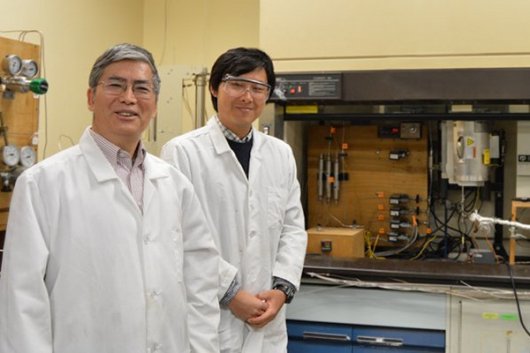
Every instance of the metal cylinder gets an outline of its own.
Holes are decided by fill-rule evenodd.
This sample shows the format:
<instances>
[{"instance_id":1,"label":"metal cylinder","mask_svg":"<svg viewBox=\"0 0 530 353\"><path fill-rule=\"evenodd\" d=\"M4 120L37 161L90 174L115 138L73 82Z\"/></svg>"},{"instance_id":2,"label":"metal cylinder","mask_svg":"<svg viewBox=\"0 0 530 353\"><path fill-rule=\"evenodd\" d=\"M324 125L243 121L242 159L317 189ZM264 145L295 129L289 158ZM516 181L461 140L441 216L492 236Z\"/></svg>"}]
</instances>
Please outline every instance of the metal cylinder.
<instances>
[{"instance_id":1,"label":"metal cylinder","mask_svg":"<svg viewBox=\"0 0 530 353\"><path fill-rule=\"evenodd\" d=\"M482 186L488 179L488 169L483 160L483 155L485 150L489 150L489 137L488 126L485 122L475 121L456 121L454 127L454 145L455 161L454 178L457 184L461 186Z\"/></svg>"},{"instance_id":2,"label":"metal cylinder","mask_svg":"<svg viewBox=\"0 0 530 353\"><path fill-rule=\"evenodd\" d=\"M325 160L326 168L325 177L326 175L326 201L330 201L331 200L332 188L331 180L332 170L332 163L331 156L327 155Z\"/></svg>"},{"instance_id":3,"label":"metal cylinder","mask_svg":"<svg viewBox=\"0 0 530 353\"><path fill-rule=\"evenodd\" d=\"M333 200L338 203L339 197L340 182L339 173L340 165L339 161L339 157L337 155L337 157L334 161L334 167L333 194Z\"/></svg>"}]
</instances>

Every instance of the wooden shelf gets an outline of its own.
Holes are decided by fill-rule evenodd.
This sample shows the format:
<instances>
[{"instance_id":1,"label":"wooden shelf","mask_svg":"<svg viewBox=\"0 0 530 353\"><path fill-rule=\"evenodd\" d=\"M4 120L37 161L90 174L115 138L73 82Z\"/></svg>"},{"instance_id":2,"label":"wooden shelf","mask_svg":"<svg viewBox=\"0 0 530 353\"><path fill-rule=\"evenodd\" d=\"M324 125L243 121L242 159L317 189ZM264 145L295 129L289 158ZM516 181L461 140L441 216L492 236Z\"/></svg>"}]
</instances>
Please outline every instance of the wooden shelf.
<instances>
[{"instance_id":1,"label":"wooden shelf","mask_svg":"<svg viewBox=\"0 0 530 353\"><path fill-rule=\"evenodd\" d=\"M511 218L512 221L516 221L517 215L517 209L522 208L530 208L530 201L521 201L515 200L517 201L512 201L512 205ZM509 242L509 264L511 265L515 264L516 242L515 238L511 236Z\"/></svg>"}]
</instances>

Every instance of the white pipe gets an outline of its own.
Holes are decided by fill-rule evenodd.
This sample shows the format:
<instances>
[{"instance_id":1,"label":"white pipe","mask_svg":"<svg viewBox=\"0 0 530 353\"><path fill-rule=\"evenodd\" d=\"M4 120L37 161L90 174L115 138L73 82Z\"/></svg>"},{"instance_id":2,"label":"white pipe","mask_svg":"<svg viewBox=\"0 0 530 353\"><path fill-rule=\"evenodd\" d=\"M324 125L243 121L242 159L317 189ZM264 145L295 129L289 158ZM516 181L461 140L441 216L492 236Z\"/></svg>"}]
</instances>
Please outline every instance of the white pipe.
<instances>
[{"instance_id":1,"label":"white pipe","mask_svg":"<svg viewBox=\"0 0 530 353\"><path fill-rule=\"evenodd\" d=\"M474 211L469 217L469 219L473 222L483 223L496 224L504 225L518 228L528 230L530 230L530 225L525 224L518 222L511 221L507 221L502 219L485 217L480 216L477 211Z\"/></svg>"}]
</instances>

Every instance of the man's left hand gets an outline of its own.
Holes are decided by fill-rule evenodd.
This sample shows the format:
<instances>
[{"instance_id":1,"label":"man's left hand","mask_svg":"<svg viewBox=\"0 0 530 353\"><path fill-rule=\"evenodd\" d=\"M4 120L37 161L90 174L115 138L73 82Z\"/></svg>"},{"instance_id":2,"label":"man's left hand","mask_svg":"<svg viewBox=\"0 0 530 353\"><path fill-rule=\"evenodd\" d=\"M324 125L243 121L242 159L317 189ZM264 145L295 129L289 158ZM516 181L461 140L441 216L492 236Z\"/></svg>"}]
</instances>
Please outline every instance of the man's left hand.
<instances>
[{"instance_id":1,"label":"man's left hand","mask_svg":"<svg viewBox=\"0 0 530 353\"><path fill-rule=\"evenodd\" d=\"M286 295L282 291L273 289L261 292L257 294L258 298L268 303L268 307L266 311L262 314L256 317L251 318L247 320L247 323L254 327L261 328L274 319L284 304L286 299Z\"/></svg>"}]
</instances>

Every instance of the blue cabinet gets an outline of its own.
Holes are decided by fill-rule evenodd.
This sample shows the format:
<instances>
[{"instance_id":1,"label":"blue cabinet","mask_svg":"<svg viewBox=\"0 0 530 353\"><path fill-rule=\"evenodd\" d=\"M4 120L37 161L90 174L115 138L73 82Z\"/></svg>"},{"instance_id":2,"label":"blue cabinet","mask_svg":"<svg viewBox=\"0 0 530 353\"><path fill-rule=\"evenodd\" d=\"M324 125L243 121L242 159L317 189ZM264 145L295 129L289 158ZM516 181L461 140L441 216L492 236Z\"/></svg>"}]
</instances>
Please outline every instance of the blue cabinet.
<instances>
[{"instance_id":1,"label":"blue cabinet","mask_svg":"<svg viewBox=\"0 0 530 353\"><path fill-rule=\"evenodd\" d=\"M289 340L288 353L420 353L435 353L445 352L445 332L441 330L434 330L403 328L391 328L385 327L326 323L298 320L288 320L287 325Z\"/></svg>"}]
</instances>

